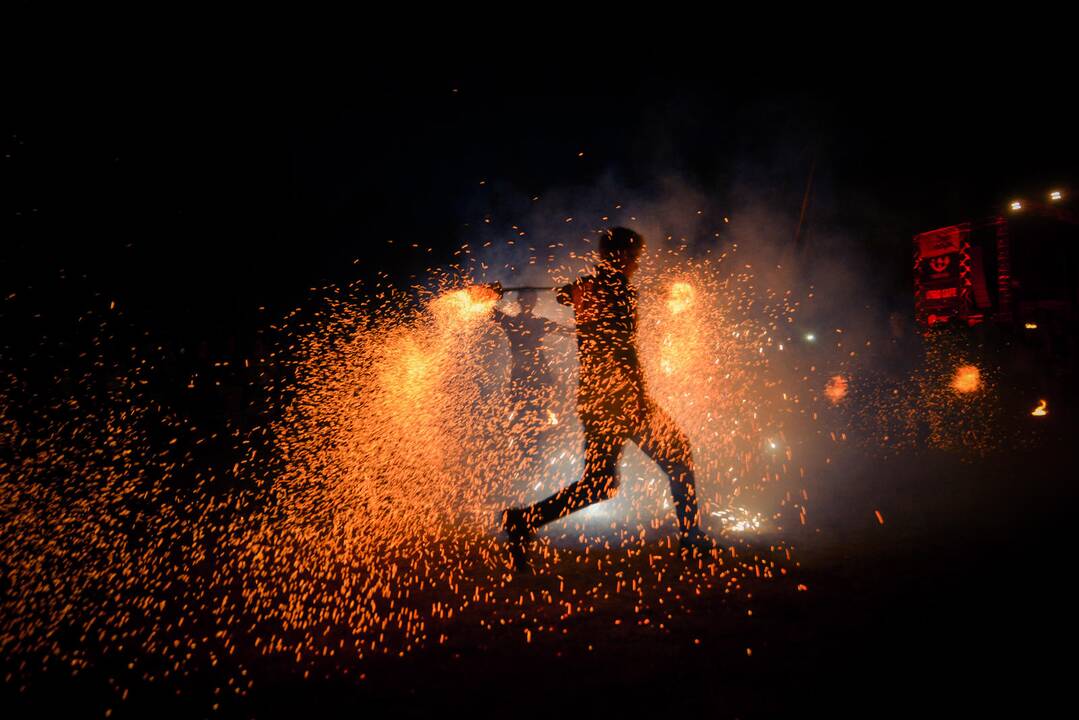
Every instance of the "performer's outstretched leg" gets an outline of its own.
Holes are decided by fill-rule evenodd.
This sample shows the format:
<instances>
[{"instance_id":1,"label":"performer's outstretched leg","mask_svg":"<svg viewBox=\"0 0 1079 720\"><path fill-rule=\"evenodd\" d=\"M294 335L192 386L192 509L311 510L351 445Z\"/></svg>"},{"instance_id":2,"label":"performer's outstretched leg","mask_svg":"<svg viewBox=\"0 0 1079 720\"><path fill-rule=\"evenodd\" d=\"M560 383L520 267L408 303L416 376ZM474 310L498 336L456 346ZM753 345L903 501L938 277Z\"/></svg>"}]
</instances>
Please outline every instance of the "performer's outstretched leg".
<instances>
[{"instance_id":1,"label":"performer's outstretched leg","mask_svg":"<svg viewBox=\"0 0 1079 720\"><path fill-rule=\"evenodd\" d=\"M714 544L699 528L699 510L697 500L691 448L688 438L669 415L649 400L643 421L633 438L644 453L655 462L667 474L678 521L682 546L700 549L712 549Z\"/></svg>"},{"instance_id":2,"label":"performer's outstretched leg","mask_svg":"<svg viewBox=\"0 0 1079 720\"><path fill-rule=\"evenodd\" d=\"M582 508L610 497L618 487L617 467L624 442L624 437L598 432L585 427L585 465L582 478L542 501L524 508L507 508L502 515L502 528L509 540L514 569L519 572L531 572L526 545L538 528Z\"/></svg>"},{"instance_id":3,"label":"performer's outstretched leg","mask_svg":"<svg viewBox=\"0 0 1079 720\"><path fill-rule=\"evenodd\" d=\"M625 441L621 437L586 429L583 477L547 498L526 509L530 526L535 529L597 502L610 498L618 488L618 463Z\"/></svg>"}]
</instances>

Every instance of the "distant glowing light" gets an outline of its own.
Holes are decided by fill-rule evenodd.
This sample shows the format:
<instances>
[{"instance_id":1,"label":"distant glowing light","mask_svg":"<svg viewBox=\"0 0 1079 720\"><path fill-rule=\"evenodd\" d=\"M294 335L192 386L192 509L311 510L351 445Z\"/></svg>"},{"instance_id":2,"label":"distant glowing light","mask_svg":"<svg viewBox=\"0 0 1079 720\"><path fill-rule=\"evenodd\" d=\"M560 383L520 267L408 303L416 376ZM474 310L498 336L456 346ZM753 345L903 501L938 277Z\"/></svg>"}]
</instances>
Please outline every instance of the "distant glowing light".
<instances>
[{"instance_id":1,"label":"distant glowing light","mask_svg":"<svg viewBox=\"0 0 1079 720\"><path fill-rule=\"evenodd\" d=\"M804 337L807 342L813 342L817 339L814 333L807 333Z\"/></svg>"},{"instance_id":2,"label":"distant glowing light","mask_svg":"<svg viewBox=\"0 0 1079 720\"><path fill-rule=\"evenodd\" d=\"M1047 402L1045 399L1039 399L1039 405L1031 412L1031 416L1040 417L1048 415Z\"/></svg>"},{"instance_id":3,"label":"distant glowing light","mask_svg":"<svg viewBox=\"0 0 1079 720\"><path fill-rule=\"evenodd\" d=\"M972 393L978 391L982 386L980 370L975 365L963 365L957 369L951 383L951 387L959 393Z\"/></svg>"},{"instance_id":4,"label":"distant glowing light","mask_svg":"<svg viewBox=\"0 0 1079 720\"><path fill-rule=\"evenodd\" d=\"M1023 206L1021 201L1015 200L1010 203L1010 209L1013 211L1017 211L1022 210Z\"/></svg>"},{"instance_id":5,"label":"distant glowing light","mask_svg":"<svg viewBox=\"0 0 1079 720\"><path fill-rule=\"evenodd\" d=\"M1038 327L1037 323L1031 322L1027 322L1024 324L1024 328L1029 330L1033 330L1038 328Z\"/></svg>"},{"instance_id":6,"label":"distant glowing light","mask_svg":"<svg viewBox=\"0 0 1079 720\"><path fill-rule=\"evenodd\" d=\"M1052 191L1049 196L1051 201L1058 201L1062 199L1062 195L1061 191Z\"/></svg>"}]
</instances>

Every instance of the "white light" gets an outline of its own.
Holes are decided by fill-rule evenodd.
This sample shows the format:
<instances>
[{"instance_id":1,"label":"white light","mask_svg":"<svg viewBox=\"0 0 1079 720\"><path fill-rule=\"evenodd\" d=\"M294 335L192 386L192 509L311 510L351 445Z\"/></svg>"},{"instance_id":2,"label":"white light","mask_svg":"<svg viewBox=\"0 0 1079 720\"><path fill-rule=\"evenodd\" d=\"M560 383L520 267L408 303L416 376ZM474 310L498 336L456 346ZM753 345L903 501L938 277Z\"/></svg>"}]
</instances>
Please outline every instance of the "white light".
<instances>
[{"instance_id":1,"label":"white light","mask_svg":"<svg viewBox=\"0 0 1079 720\"><path fill-rule=\"evenodd\" d=\"M1062 193L1059 191L1052 191L1050 194L1050 201L1059 201L1062 197Z\"/></svg>"},{"instance_id":2,"label":"white light","mask_svg":"<svg viewBox=\"0 0 1079 720\"><path fill-rule=\"evenodd\" d=\"M1012 211L1017 211L1022 209L1022 205L1021 201L1017 200L1010 203L1010 207Z\"/></svg>"},{"instance_id":3,"label":"white light","mask_svg":"<svg viewBox=\"0 0 1079 720\"><path fill-rule=\"evenodd\" d=\"M720 519L723 526L723 530L727 532L741 533L756 532L762 530L764 517L760 514L744 508L733 507L725 510L713 511L711 515Z\"/></svg>"},{"instance_id":4,"label":"white light","mask_svg":"<svg viewBox=\"0 0 1079 720\"><path fill-rule=\"evenodd\" d=\"M805 336L805 340L809 342L814 342L816 338L814 333L807 333Z\"/></svg>"}]
</instances>

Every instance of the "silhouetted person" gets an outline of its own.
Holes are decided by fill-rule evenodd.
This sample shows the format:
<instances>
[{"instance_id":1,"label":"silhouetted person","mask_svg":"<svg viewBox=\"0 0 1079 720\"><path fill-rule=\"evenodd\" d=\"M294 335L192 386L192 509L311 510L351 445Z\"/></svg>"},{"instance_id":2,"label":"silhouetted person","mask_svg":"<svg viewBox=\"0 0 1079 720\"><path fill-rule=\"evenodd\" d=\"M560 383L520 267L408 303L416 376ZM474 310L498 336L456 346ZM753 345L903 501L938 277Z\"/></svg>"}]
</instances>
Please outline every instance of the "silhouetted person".
<instances>
[{"instance_id":1,"label":"silhouetted person","mask_svg":"<svg viewBox=\"0 0 1079 720\"><path fill-rule=\"evenodd\" d=\"M519 466L521 472L531 475L533 466L541 460L541 441L557 423L560 410L556 376L552 371L544 350L544 337L551 334L570 334L572 330L533 313L536 303L536 290L527 289L518 291L519 314L510 315L496 309L493 315L509 340L511 356L510 401L512 430L509 435L510 446L523 455L523 461Z\"/></svg>"},{"instance_id":2,"label":"silhouetted person","mask_svg":"<svg viewBox=\"0 0 1079 720\"><path fill-rule=\"evenodd\" d=\"M536 290L522 290L517 292L520 311L517 315L509 315L496 309L493 314L509 340L511 355L511 382L514 400L523 400L530 403L535 401L535 392L551 388L556 382L543 351L543 337L549 334L569 333L569 330L548 319L534 314Z\"/></svg>"},{"instance_id":3,"label":"silhouetted person","mask_svg":"<svg viewBox=\"0 0 1079 720\"><path fill-rule=\"evenodd\" d=\"M639 234L624 228L613 228L600 237L599 261L594 273L558 290L559 302L574 307L579 365L578 411L585 437L583 478L530 507L505 509L501 523L508 540L516 569L528 568L526 545L539 527L612 496L618 486L618 464L625 442L633 441L668 474L683 549L714 549L714 543L700 528L689 439L647 393L637 350L637 293L629 282L638 265L644 241Z\"/></svg>"}]
</instances>

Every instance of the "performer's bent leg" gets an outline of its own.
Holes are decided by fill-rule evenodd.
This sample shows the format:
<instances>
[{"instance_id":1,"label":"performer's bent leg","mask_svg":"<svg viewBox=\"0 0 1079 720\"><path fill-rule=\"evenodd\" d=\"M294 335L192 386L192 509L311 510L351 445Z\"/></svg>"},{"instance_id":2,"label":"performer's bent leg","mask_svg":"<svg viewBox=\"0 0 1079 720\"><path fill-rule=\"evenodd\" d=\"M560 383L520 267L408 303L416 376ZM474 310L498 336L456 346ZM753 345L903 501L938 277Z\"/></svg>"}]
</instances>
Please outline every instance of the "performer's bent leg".
<instances>
[{"instance_id":1,"label":"performer's bent leg","mask_svg":"<svg viewBox=\"0 0 1079 720\"><path fill-rule=\"evenodd\" d=\"M530 527L535 529L597 502L610 498L618 487L618 463L625 439L613 435L591 432L586 427L585 448L585 464L582 478L532 506L526 510Z\"/></svg>"},{"instance_id":2,"label":"performer's bent leg","mask_svg":"<svg viewBox=\"0 0 1079 720\"><path fill-rule=\"evenodd\" d=\"M644 421L633 439L645 454L655 462L667 474L681 534L685 535L699 525L699 513L696 494L692 455L688 438L666 412L649 402Z\"/></svg>"}]
</instances>

